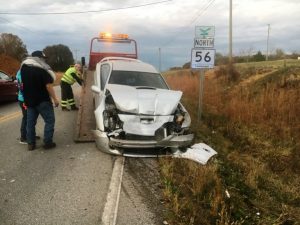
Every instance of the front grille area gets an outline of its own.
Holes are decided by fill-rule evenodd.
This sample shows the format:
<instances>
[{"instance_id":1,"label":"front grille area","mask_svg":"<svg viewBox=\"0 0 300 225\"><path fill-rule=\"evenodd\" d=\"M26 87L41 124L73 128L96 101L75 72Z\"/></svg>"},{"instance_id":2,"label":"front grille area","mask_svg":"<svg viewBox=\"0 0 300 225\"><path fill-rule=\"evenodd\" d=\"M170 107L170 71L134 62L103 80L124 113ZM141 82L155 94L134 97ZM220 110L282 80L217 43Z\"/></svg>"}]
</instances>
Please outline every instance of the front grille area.
<instances>
[{"instance_id":1,"label":"front grille area","mask_svg":"<svg viewBox=\"0 0 300 225\"><path fill-rule=\"evenodd\" d=\"M125 137L126 140L138 140L151 141L155 140L155 137L153 136L144 136L132 134L126 134Z\"/></svg>"},{"instance_id":2,"label":"front grille area","mask_svg":"<svg viewBox=\"0 0 300 225\"><path fill-rule=\"evenodd\" d=\"M167 148L144 148L140 149L123 149L123 154L126 155L130 155L138 157L140 155L142 155L144 157L151 156L151 157L155 156L166 155L168 153L169 149Z\"/></svg>"}]
</instances>

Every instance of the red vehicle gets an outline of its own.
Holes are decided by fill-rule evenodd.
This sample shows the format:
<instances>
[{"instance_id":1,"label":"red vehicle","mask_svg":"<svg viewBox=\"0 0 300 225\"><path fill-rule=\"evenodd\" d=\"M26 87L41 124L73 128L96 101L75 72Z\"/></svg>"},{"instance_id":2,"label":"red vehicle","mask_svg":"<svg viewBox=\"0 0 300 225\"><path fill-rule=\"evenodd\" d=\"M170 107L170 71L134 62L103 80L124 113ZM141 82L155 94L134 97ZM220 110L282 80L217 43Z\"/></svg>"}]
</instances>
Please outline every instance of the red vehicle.
<instances>
[{"instance_id":1,"label":"red vehicle","mask_svg":"<svg viewBox=\"0 0 300 225\"><path fill-rule=\"evenodd\" d=\"M91 41L90 49L89 64L89 70L95 70L96 64L106 57L124 57L136 59L138 54L137 51L137 45L135 40L129 38L127 34L112 34L104 32L103 32L101 33L100 33L99 37L94 37Z\"/></svg>"},{"instance_id":2,"label":"red vehicle","mask_svg":"<svg viewBox=\"0 0 300 225\"><path fill-rule=\"evenodd\" d=\"M17 100L18 91L17 82L12 78L7 75L4 71L0 71L0 102L15 101Z\"/></svg>"}]
</instances>

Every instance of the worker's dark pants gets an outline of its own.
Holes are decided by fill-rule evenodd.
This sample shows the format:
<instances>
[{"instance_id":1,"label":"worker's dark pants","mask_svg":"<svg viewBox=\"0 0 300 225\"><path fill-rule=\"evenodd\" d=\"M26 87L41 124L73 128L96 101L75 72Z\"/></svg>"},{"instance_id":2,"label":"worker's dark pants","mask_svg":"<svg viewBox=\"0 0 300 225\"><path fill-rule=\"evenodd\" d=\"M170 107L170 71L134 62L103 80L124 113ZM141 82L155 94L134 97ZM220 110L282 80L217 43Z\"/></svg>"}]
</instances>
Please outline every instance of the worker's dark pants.
<instances>
[{"instance_id":1,"label":"worker's dark pants","mask_svg":"<svg viewBox=\"0 0 300 225\"><path fill-rule=\"evenodd\" d=\"M67 83L63 81L61 81L61 106L63 107L67 107L68 105L72 107L73 106L75 106L75 102L73 92L70 84Z\"/></svg>"}]
</instances>

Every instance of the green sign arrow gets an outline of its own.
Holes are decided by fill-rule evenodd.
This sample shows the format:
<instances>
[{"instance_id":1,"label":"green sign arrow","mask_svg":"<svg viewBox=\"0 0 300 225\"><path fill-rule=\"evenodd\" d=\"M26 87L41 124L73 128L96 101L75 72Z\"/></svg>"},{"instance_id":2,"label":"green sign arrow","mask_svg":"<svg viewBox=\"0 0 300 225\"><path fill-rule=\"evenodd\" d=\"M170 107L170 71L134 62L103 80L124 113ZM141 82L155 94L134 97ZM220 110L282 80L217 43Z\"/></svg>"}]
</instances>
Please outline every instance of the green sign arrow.
<instances>
[{"instance_id":1,"label":"green sign arrow","mask_svg":"<svg viewBox=\"0 0 300 225\"><path fill-rule=\"evenodd\" d=\"M208 35L210 30L212 29L209 27L210 28L202 29L200 27L201 35L206 36Z\"/></svg>"}]
</instances>

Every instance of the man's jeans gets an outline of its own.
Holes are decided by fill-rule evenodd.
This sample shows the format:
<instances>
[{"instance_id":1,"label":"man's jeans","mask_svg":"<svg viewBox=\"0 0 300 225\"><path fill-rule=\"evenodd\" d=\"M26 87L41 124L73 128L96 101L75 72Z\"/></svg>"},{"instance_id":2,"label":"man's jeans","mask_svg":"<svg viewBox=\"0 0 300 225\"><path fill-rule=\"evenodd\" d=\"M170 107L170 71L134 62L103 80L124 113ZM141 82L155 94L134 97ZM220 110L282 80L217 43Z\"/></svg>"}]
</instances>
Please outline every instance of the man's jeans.
<instances>
[{"instance_id":1,"label":"man's jeans","mask_svg":"<svg viewBox=\"0 0 300 225\"><path fill-rule=\"evenodd\" d=\"M27 112L27 143L30 144L35 144L35 137L36 135L35 128L39 114L41 115L45 123L44 132L44 144L48 144L53 142L53 136L54 130L55 118L53 106L51 102L41 102L40 104L34 107L28 107Z\"/></svg>"}]
</instances>

